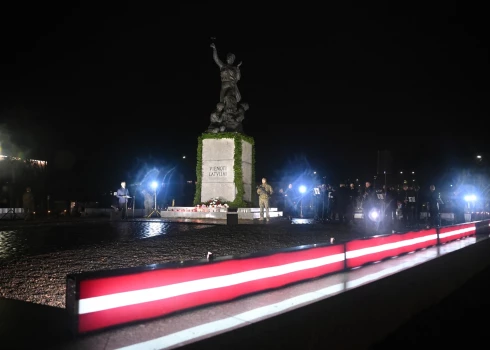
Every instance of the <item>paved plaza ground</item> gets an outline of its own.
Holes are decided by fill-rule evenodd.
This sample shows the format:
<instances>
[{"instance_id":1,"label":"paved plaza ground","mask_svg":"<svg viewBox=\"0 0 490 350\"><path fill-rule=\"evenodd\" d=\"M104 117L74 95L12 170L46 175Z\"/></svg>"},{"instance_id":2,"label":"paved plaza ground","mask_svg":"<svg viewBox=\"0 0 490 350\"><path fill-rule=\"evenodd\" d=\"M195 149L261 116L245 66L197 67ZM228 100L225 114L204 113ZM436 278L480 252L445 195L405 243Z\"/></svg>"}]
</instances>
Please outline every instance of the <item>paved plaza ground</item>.
<instances>
[{"instance_id":1,"label":"paved plaza ground","mask_svg":"<svg viewBox=\"0 0 490 350\"><path fill-rule=\"evenodd\" d=\"M202 220L196 223L162 220L139 220L115 222L105 218L68 219L37 220L29 222L0 220L0 298L19 300L61 308L65 307L65 278L68 273L109 269L185 260L204 259L209 250L216 256L237 255L316 243L328 243L333 237L336 242L364 237L362 225L344 225L332 223L316 223L310 220L293 224L285 219L274 219L269 222L250 221L231 226L211 220ZM490 268L475 277L440 303L417 315L382 342L374 345L373 349L428 347L479 342L471 348L487 348L485 339L477 334L483 335L487 323L476 320L487 313L490 305L486 298L489 288Z\"/></svg>"},{"instance_id":2,"label":"paved plaza ground","mask_svg":"<svg viewBox=\"0 0 490 350\"><path fill-rule=\"evenodd\" d=\"M20 300L62 308L65 306L65 293L66 275L79 272L139 266L175 261L196 260L206 258L208 251L217 256L239 255L255 252L319 243L328 243L333 237L337 242L364 236L360 227L330 223L319 223L293 224L285 218L272 219L268 222L251 221L243 222L238 225L226 225L211 220L194 223L155 219L150 220L111 221L105 218L95 219L63 219L30 221L0 221L0 297Z\"/></svg>"}]
</instances>

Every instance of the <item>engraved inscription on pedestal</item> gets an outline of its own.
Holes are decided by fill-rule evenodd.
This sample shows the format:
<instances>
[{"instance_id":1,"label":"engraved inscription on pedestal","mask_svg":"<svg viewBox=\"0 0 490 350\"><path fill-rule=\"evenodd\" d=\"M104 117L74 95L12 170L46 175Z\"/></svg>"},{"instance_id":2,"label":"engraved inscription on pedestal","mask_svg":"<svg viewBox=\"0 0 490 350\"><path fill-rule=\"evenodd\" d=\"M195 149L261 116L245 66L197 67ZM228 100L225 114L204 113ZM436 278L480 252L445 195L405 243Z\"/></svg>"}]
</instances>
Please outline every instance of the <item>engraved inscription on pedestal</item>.
<instances>
[{"instance_id":1,"label":"engraved inscription on pedestal","mask_svg":"<svg viewBox=\"0 0 490 350\"><path fill-rule=\"evenodd\" d=\"M227 166L223 165L219 165L215 166L210 166L208 170L208 176L212 178L213 177L218 178L227 176Z\"/></svg>"},{"instance_id":2,"label":"engraved inscription on pedestal","mask_svg":"<svg viewBox=\"0 0 490 350\"><path fill-rule=\"evenodd\" d=\"M233 164L229 165L229 161L208 161L206 167L203 166L203 183L229 183L234 181L233 170Z\"/></svg>"}]
</instances>

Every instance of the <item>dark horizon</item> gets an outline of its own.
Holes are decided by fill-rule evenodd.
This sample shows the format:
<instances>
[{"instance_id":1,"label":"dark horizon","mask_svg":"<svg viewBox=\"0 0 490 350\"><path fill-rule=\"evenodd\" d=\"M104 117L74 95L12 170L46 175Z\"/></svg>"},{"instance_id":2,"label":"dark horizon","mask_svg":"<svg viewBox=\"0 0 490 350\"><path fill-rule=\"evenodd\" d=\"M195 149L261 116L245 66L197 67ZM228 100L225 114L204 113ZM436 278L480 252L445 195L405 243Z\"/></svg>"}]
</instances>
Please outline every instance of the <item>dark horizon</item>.
<instances>
[{"instance_id":1,"label":"dark horizon","mask_svg":"<svg viewBox=\"0 0 490 350\"><path fill-rule=\"evenodd\" d=\"M136 179L145 167L177 168L195 178L195 163L198 137L209 126L209 116L219 99L219 71L212 59L212 36L222 59L230 50L243 65L239 86L244 102L251 104L244 121L245 133L256 140L257 177L277 178L293 166L308 167L333 177L369 176L376 173L377 151L387 149L393 152L395 162L408 169L437 174L448 167L469 164L476 155L489 153L486 131L479 120L488 117L488 25L481 12L457 2L447 3L443 9L424 9L424 16L393 8L391 13L366 6L341 6L311 15L314 9L253 7L224 9L202 4L196 5L145 7L136 3L92 6L73 2L53 5L40 4L24 9L4 9L9 19L2 24L3 33L8 33L0 66L4 82L0 102L1 152L49 161L54 186L76 193L98 191L109 186L116 188L122 179Z\"/></svg>"}]
</instances>

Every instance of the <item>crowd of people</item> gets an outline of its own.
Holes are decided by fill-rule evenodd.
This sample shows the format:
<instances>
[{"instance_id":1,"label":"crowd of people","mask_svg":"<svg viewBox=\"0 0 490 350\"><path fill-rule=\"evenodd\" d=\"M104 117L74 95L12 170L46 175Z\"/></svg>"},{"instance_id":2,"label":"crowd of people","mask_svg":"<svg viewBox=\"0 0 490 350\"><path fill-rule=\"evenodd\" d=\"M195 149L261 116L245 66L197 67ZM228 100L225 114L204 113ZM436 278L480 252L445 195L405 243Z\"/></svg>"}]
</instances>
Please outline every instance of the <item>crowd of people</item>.
<instances>
[{"instance_id":1,"label":"crowd of people","mask_svg":"<svg viewBox=\"0 0 490 350\"><path fill-rule=\"evenodd\" d=\"M364 186L342 183L338 186L326 185L318 186L316 193L301 194L290 184L286 190L280 189L275 203L284 213L284 217L305 217L309 216L325 222L336 222L355 225L364 225L367 233L395 230L399 231L417 228L422 224L428 227L435 227L441 225L440 212L441 206L444 205L444 200L433 184L424 189L417 186L409 186L406 182L398 189L393 186L384 185L379 189L375 189L370 181L366 181ZM464 200L453 204L451 209L454 215L453 223L459 223L464 222ZM420 215L422 211L426 213L424 222L420 222Z\"/></svg>"}]
</instances>

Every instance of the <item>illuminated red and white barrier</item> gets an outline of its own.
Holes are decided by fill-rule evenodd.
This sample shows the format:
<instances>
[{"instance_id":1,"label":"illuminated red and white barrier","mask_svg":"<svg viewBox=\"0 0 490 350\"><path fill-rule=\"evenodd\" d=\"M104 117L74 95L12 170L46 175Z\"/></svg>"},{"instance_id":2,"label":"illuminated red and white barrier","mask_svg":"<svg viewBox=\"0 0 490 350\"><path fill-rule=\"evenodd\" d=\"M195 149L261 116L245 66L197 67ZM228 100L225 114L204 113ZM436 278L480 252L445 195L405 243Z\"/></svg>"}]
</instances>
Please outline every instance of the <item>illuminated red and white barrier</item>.
<instances>
[{"instance_id":1,"label":"illuminated red and white barrier","mask_svg":"<svg viewBox=\"0 0 490 350\"><path fill-rule=\"evenodd\" d=\"M470 236L476 234L476 228L475 222L470 223L457 225L441 227L439 230L439 241L441 244L465 237Z\"/></svg>"},{"instance_id":2,"label":"illuminated red and white barrier","mask_svg":"<svg viewBox=\"0 0 490 350\"><path fill-rule=\"evenodd\" d=\"M379 261L383 259L399 255L420 249L435 245L437 244L437 233L436 229L429 229L416 232L410 232L402 234L395 234L364 239L350 241L346 243L346 267L351 268L361 266L367 263L372 262Z\"/></svg>"},{"instance_id":3,"label":"illuminated red and white barrier","mask_svg":"<svg viewBox=\"0 0 490 350\"><path fill-rule=\"evenodd\" d=\"M147 320L183 310L212 303L228 301L244 295L267 290L310 279L392 257L476 234L487 234L490 230L490 221L483 221L406 233L388 235L350 241L343 244L302 246L269 253L237 257L225 257L210 261L205 260L180 263L172 263L125 269L82 273L67 276L67 293L66 306L73 319L75 333L85 333L137 321Z\"/></svg>"},{"instance_id":4,"label":"illuminated red and white barrier","mask_svg":"<svg viewBox=\"0 0 490 350\"><path fill-rule=\"evenodd\" d=\"M135 321L144 320L202 305L230 300L248 294L273 288L343 270L344 266L344 245L339 245L301 247L291 250L258 257L230 258L221 261L203 262L189 266L178 266L167 264L152 267L127 269L111 271L112 276L103 276L101 272L90 273L68 276L67 284L72 290L67 291L67 306L76 319L78 334Z\"/></svg>"}]
</instances>

